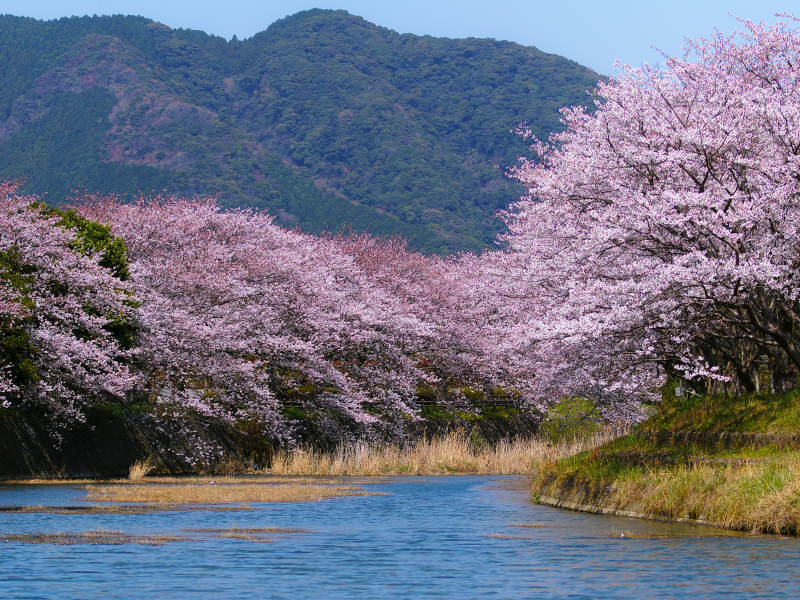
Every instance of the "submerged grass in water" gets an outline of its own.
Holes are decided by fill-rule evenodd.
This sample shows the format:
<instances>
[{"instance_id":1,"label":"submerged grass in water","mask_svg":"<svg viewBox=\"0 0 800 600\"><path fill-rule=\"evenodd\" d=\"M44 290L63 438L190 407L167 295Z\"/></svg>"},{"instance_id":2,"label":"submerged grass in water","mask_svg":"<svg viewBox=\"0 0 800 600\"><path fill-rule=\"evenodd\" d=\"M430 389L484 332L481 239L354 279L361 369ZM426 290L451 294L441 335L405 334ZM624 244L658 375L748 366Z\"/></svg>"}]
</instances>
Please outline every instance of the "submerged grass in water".
<instances>
[{"instance_id":1,"label":"submerged grass in water","mask_svg":"<svg viewBox=\"0 0 800 600\"><path fill-rule=\"evenodd\" d=\"M227 529L198 529L185 531L191 535L130 535L120 531L100 529L74 533L44 533L0 534L0 541L32 544L75 545L84 544L119 545L128 544L151 545L161 545L172 542L198 541L214 539L228 539L243 540L258 543L270 543L276 540L264 536L309 533L307 529L273 527L247 528L234 527Z\"/></svg>"},{"instance_id":2,"label":"submerged grass in water","mask_svg":"<svg viewBox=\"0 0 800 600\"><path fill-rule=\"evenodd\" d=\"M102 505L82 506L11 506L0 507L0 513L73 515L80 514L114 514L137 515L168 511L172 512L184 510L216 512L223 512L255 510L252 506L199 506L173 505L161 505L149 504L147 505L114 505L106 506Z\"/></svg>"},{"instance_id":3,"label":"submerged grass in water","mask_svg":"<svg viewBox=\"0 0 800 600\"><path fill-rule=\"evenodd\" d=\"M0 536L0 540L7 542L17 542L31 544L44 544L67 545L90 544L120 545L124 544L161 545L168 542L188 541L188 538L177 536L156 535L152 536L132 536L119 531L99 530L93 530L79 533L41 533L19 534L4 534Z\"/></svg>"},{"instance_id":4,"label":"submerged grass in water","mask_svg":"<svg viewBox=\"0 0 800 600\"><path fill-rule=\"evenodd\" d=\"M116 502L190 504L197 503L204 504L286 502L300 502L315 501L333 497L373 495L356 486L338 486L287 484L238 484L228 485L208 484L202 485L194 484L165 485L148 483L135 485L88 486L87 501Z\"/></svg>"}]
</instances>

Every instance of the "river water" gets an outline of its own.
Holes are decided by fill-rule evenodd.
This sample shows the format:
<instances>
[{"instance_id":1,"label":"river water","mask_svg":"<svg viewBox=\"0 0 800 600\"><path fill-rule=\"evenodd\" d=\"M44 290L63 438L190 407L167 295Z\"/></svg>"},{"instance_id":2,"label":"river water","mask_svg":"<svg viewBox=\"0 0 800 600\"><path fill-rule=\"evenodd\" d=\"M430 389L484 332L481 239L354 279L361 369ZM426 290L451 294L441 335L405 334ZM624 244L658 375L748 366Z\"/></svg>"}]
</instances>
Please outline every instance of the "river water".
<instances>
[{"instance_id":1,"label":"river water","mask_svg":"<svg viewBox=\"0 0 800 600\"><path fill-rule=\"evenodd\" d=\"M779 598L800 597L800 539L773 536L742 536L689 525L665 524L576 513L531 504L525 480L519 478L456 476L392 478L368 481L364 488L388 495L328 499L320 502L252 505L251 509L228 511L164 511L123 514L0 513L0 598L13 598L397 598ZM57 506L84 505L85 489L74 485L0 485L0 506ZM31 543L6 540L16 534L76 533L110 529L132 536L173 535L183 540L160 545ZM218 536L220 531L245 531L249 528L283 528L289 530L238 538Z\"/></svg>"}]
</instances>

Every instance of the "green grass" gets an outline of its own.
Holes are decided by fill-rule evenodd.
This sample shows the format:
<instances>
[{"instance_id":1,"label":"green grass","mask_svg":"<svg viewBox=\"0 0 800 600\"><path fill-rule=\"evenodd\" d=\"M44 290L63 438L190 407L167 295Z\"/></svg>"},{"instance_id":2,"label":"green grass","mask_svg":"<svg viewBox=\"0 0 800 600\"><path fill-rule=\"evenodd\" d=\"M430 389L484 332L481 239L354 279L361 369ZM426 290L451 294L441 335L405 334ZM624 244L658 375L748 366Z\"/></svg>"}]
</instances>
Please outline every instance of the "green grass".
<instances>
[{"instance_id":1,"label":"green grass","mask_svg":"<svg viewBox=\"0 0 800 600\"><path fill-rule=\"evenodd\" d=\"M639 425L636 432L590 450L546 464L534 477L531 491L536 502L542 495L555 496L584 504L594 504L674 519L685 518L702 520L720 527L761 533L800 534L800 451L786 448L779 443L759 447L717 448L712 444L657 443L652 437L640 436L638 432L754 432L772 434L790 434L800 432L800 392L792 392L781 395L713 396L666 400L650 419Z\"/></svg>"},{"instance_id":2,"label":"green grass","mask_svg":"<svg viewBox=\"0 0 800 600\"><path fill-rule=\"evenodd\" d=\"M735 397L722 395L702 396L693 396L683 400L673 399L666 399L656 414L641 425L643 429L667 431L688 431L721 432L726 431L749 432L787 433L800 431L800 392L793 391L778 395L757 394Z\"/></svg>"}]
</instances>

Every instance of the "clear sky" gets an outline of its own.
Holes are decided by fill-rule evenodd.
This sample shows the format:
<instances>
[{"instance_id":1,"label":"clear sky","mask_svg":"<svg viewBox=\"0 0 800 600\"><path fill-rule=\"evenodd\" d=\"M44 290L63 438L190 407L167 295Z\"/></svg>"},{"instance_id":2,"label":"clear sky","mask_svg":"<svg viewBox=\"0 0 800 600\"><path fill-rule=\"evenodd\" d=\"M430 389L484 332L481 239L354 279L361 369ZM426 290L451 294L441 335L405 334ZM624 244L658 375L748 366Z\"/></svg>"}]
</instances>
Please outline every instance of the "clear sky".
<instances>
[{"instance_id":1,"label":"clear sky","mask_svg":"<svg viewBox=\"0 0 800 600\"><path fill-rule=\"evenodd\" d=\"M230 39L234 34L243 39L265 29L275 20L308 8L340 8L376 24L404 33L450 37L484 37L509 40L567 57L604 74L612 74L615 59L634 65L661 62L661 55L651 47L660 48L672 55L679 54L684 36L694 38L711 36L715 27L728 34L738 26L734 17L774 23L776 12L800 13L800 0L429 0L213 0L0 0L0 13L47 19L86 14L136 14L159 21L172 27L198 29Z\"/></svg>"}]
</instances>

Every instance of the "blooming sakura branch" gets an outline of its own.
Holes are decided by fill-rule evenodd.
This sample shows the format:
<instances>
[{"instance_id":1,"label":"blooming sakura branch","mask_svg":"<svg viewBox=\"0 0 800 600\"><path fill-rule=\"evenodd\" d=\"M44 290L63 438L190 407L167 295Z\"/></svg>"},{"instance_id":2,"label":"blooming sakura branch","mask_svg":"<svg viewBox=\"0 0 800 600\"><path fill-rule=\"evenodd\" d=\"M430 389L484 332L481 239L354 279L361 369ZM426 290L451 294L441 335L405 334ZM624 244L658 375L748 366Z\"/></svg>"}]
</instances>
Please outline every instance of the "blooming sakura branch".
<instances>
[{"instance_id":1,"label":"blooming sakura branch","mask_svg":"<svg viewBox=\"0 0 800 600\"><path fill-rule=\"evenodd\" d=\"M707 389L756 390L759 361L767 365L779 387L793 386L800 364L798 341L798 263L800 168L800 38L788 20L772 27L745 22L741 33L688 43L684 59L666 59L663 69L622 67L622 76L598 87L597 109L592 115L579 108L562 110L566 131L553 137L549 145L534 142L536 161L524 161L514 173L530 192L506 215L511 249L506 258L531 316L520 322L519 333L530 347L542 392L572 394L591 383L599 394L645 398L656 390L666 374L707 382Z\"/></svg>"}]
</instances>

